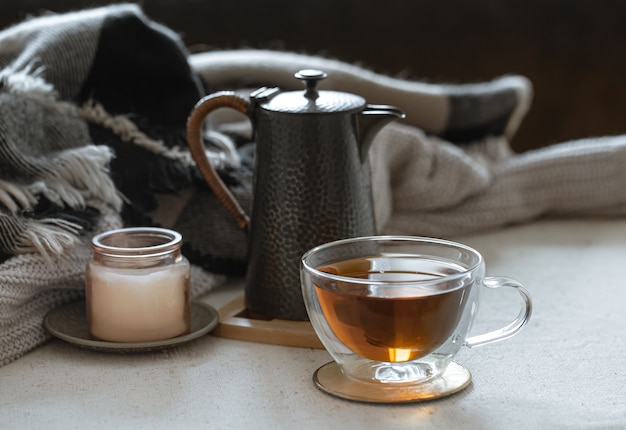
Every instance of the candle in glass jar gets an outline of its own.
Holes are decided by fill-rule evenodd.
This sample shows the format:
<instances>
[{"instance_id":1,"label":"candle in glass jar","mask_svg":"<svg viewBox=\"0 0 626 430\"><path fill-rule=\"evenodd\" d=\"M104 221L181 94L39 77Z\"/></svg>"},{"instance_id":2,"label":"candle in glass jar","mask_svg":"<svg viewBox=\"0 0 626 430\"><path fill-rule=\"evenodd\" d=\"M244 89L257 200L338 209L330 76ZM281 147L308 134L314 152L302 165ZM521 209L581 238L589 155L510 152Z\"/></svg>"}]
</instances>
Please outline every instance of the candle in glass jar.
<instances>
[{"instance_id":1,"label":"candle in glass jar","mask_svg":"<svg viewBox=\"0 0 626 430\"><path fill-rule=\"evenodd\" d=\"M171 338L189 332L190 327L189 264L180 253L181 238L179 234L170 230L151 228L133 228L116 230L96 236L92 242L95 257L87 266L86 287L87 313L90 335L96 339L121 342L144 342Z\"/></svg>"}]
</instances>

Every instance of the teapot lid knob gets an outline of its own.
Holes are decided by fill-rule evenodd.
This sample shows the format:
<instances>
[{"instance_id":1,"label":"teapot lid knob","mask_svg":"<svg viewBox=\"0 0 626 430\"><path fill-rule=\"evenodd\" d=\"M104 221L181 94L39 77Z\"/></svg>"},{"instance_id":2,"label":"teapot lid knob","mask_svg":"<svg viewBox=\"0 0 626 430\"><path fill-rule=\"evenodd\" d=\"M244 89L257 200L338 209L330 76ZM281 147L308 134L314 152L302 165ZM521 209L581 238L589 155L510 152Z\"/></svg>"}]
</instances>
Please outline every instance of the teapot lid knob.
<instances>
[{"instance_id":1,"label":"teapot lid knob","mask_svg":"<svg viewBox=\"0 0 626 430\"><path fill-rule=\"evenodd\" d=\"M305 96L310 99L316 99L319 95L316 88L318 81L325 79L328 74L320 70L310 69L304 69L297 72L294 76L305 84L306 87Z\"/></svg>"},{"instance_id":2,"label":"teapot lid knob","mask_svg":"<svg viewBox=\"0 0 626 430\"><path fill-rule=\"evenodd\" d=\"M271 112L293 114L310 114L314 115L327 114L356 113L363 110L366 104L364 99L357 95L343 92L317 89L318 82L326 78L328 73L314 69L303 69L294 74L295 78L301 80L306 87L305 91L287 91L283 92L263 89L258 93L251 94L252 99L258 101L258 107L265 112Z\"/></svg>"}]
</instances>

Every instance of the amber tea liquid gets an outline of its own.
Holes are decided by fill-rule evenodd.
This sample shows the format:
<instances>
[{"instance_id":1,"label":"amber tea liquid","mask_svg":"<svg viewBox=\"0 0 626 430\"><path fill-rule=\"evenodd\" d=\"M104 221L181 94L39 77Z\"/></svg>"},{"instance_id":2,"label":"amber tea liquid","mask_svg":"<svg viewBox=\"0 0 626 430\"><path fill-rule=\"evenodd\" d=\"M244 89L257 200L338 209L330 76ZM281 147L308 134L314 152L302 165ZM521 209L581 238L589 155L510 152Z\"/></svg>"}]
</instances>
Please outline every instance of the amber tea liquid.
<instances>
[{"instance_id":1,"label":"amber tea liquid","mask_svg":"<svg viewBox=\"0 0 626 430\"><path fill-rule=\"evenodd\" d=\"M359 284L333 281L315 288L323 312L331 328L337 337L356 354L372 360L387 362L406 362L425 356L439 348L452 334L460 319L469 298L471 286L456 280L456 284L420 282L420 286L412 286L401 281L434 281L448 275L462 272L466 269L456 264L416 256L402 257L381 256L348 260L318 268L318 270L352 278L393 281L395 285Z\"/></svg>"}]
</instances>

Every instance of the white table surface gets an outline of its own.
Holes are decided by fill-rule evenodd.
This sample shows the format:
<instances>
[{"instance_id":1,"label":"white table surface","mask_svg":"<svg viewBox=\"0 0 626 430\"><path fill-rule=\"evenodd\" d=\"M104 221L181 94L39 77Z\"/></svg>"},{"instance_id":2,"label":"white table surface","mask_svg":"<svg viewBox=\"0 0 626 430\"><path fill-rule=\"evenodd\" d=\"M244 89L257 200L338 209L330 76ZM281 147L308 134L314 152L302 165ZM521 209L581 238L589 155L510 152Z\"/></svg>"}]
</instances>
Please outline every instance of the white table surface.
<instances>
[{"instance_id":1,"label":"white table surface","mask_svg":"<svg viewBox=\"0 0 626 430\"><path fill-rule=\"evenodd\" d=\"M371 405L336 399L316 389L311 378L314 371L331 359L325 350L268 345L208 336L170 350L136 355L105 354L81 349L56 339L0 369L0 429L85 429L143 428L212 429L379 429L430 428L497 429L626 428L626 220L546 221L458 239L478 249L485 256L488 274L513 276L526 284L534 299L534 313L528 326L517 336L503 342L462 351L455 360L472 370L473 383L461 393L440 400L408 405ZM511 296L490 294L484 300L474 332L502 323L515 308L507 305ZM240 290L237 281L210 294L205 301L218 308Z\"/></svg>"}]
</instances>

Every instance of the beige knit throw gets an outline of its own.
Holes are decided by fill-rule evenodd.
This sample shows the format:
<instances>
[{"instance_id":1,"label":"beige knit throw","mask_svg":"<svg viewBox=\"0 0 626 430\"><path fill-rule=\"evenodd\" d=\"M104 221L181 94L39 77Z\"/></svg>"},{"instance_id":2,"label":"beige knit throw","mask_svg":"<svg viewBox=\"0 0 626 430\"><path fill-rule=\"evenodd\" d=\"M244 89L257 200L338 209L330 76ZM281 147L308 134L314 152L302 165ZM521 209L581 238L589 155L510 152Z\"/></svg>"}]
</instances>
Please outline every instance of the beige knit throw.
<instances>
[{"instance_id":1,"label":"beige knit throw","mask_svg":"<svg viewBox=\"0 0 626 430\"><path fill-rule=\"evenodd\" d=\"M257 82L284 87L298 87L292 73L302 68L318 68L327 72L330 77L320 83L320 88L348 91L361 95L370 103L396 105L408 113L405 123L391 123L382 130L374 141L370 155L376 216L379 232L443 237L470 233L528 221L544 216L626 216L626 136L593 138L567 142L517 155L510 150L509 142L530 107L532 92L530 81L520 76L510 76L471 86L456 87L403 80L381 75L341 61L299 54L258 50L234 50L203 53L192 56L191 63L208 82L225 87L240 82ZM487 136L479 140L458 145L434 136L450 125L452 115L449 95L462 90L466 94L495 92L504 86L517 89L518 103L505 128L503 135ZM468 111L465 118L488 121L489 118Z\"/></svg>"}]
</instances>

